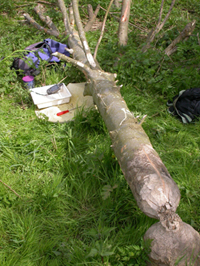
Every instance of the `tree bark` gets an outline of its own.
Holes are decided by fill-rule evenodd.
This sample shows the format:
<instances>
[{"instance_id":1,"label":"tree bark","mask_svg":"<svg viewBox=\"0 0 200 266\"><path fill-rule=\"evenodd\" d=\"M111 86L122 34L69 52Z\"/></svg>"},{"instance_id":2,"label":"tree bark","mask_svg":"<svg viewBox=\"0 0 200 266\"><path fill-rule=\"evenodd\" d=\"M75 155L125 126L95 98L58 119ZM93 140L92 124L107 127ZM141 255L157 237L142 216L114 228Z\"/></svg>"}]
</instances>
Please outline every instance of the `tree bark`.
<instances>
[{"instance_id":1,"label":"tree bark","mask_svg":"<svg viewBox=\"0 0 200 266\"><path fill-rule=\"evenodd\" d=\"M125 102L120 93L120 89L116 84L115 79L115 75L110 73L105 72L96 66L95 70L91 65L89 66L78 60L74 60L58 53L53 54L63 60L70 62L83 71L88 81L86 85L85 94L92 95L95 103L110 133L112 141L112 146L126 179L129 184L138 204L138 205L145 214L151 217L159 219L161 213L169 209L174 212L175 212L180 200L180 193L178 188L173 180L156 152L153 148L148 138L141 125L129 110ZM83 29L79 28L80 34L86 42ZM75 15L76 25L80 21L80 17ZM73 6L77 5L76 0L73 0ZM87 50L84 51L87 58ZM78 54L76 59L79 59ZM74 49L74 46L70 48Z\"/></svg>"},{"instance_id":2,"label":"tree bark","mask_svg":"<svg viewBox=\"0 0 200 266\"><path fill-rule=\"evenodd\" d=\"M129 18L130 14L131 0L123 0L121 14L121 18L119 23L118 36L119 45L121 46L125 46L127 45L128 37L128 30Z\"/></svg>"}]
</instances>

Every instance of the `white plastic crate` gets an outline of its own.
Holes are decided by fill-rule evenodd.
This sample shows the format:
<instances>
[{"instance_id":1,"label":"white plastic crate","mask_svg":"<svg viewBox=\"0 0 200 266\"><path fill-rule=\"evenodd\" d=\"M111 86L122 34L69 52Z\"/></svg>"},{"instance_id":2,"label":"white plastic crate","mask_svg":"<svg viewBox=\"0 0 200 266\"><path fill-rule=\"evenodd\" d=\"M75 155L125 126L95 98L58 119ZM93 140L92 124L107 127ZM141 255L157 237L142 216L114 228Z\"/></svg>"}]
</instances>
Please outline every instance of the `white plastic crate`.
<instances>
[{"instance_id":1,"label":"white plastic crate","mask_svg":"<svg viewBox=\"0 0 200 266\"><path fill-rule=\"evenodd\" d=\"M49 95L46 95L45 94L47 94L47 90L51 87L55 85L56 84L40 87L34 88L30 90L31 95L34 103L40 109L53 106L62 104L67 103L70 101L71 96L72 96L70 92L67 88L65 84L63 83L60 90L57 93ZM44 94L44 95L40 95L43 94Z\"/></svg>"}]
</instances>

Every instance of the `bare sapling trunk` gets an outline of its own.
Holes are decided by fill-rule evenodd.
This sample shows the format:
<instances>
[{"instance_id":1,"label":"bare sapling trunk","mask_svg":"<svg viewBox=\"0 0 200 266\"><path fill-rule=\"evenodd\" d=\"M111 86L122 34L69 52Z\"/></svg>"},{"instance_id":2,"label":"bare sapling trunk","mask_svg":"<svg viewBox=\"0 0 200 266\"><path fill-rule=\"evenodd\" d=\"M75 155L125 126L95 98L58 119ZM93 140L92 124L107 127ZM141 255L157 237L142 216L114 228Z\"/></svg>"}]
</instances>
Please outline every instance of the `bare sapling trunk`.
<instances>
[{"instance_id":1,"label":"bare sapling trunk","mask_svg":"<svg viewBox=\"0 0 200 266\"><path fill-rule=\"evenodd\" d=\"M188 23L184 29L178 37L165 49L165 54L169 56L177 50L176 44L177 44L182 41L187 39L191 35L195 28L196 21L194 21L189 23Z\"/></svg>"},{"instance_id":2,"label":"bare sapling trunk","mask_svg":"<svg viewBox=\"0 0 200 266\"><path fill-rule=\"evenodd\" d=\"M119 45L121 46L125 46L127 45L128 37L128 30L129 18L130 14L131 0L123 0L121 14L120 23L119 21L118 37Z\"/></svg>"},{"instance_id":3,"label":"bare sapling trunk","mask_svg":"<svg viewBox=\"0 0 200 266\"><path fill-rule=\"evenodd\" d=\"M144 237L145 240L152 239L151 247L151 251L149 255L151 261L149 265L164 266L174 266L177 259L182 258L182 261L176 265L183 266L187 262L196 260L193 265L197 266L200 265L200 238L198 233L190 226L184 223L176 213L175 213L180 201L180 192L177 185L173 180L159 156L153 148L147 135L141 126L144 120L138 121L130 111L120 93L120 88L115 80L116 74L105 72L101 69L95 60L90 51L81 22L79 13L77 0L72 0L75 22L78 29L78 36L75 30L71 28L68 22L66 9L63 0L58 0L69 37L67 42L72 50L73 59L57 52L53 54L62 60L69 62L81 70L85 75L87 79L84 95L93 95L94 104L95 102L110 134L112 142L112 147L117 158L123 173L130 187L139 207L147 216L158 219L160 221L149 228Z\"/></svg>"},{"instance_id":4,"label":"bare sapling trunk","mask_svg":"<svg viewBox=\"0 0 200 266\"><path fill-rule=\"evenodd\" d=\"M174 5L176 0L172 0L171 5L168 12L163 21L164 22L161 22L163 10L164 0L162 0L160 9L159 18L156 26L154 30L152 29L147 38L146 45L142 47L142 52L146 52L150 46L150 45L154 40L155 37L157 33L159 33L165 24L167 20L169 17Z\"/></svg>"}]
</instances>

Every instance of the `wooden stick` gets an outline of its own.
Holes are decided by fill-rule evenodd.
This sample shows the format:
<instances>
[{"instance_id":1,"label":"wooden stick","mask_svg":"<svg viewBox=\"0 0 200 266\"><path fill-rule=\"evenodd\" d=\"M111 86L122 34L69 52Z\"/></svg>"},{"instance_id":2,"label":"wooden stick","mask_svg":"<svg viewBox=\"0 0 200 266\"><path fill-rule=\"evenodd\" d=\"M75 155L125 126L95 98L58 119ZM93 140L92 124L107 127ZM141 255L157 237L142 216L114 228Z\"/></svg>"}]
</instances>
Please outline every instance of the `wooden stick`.
<instances>
[{"instance_id":1,"label":"wooden stick","mask_svg":"<svg viewBox=\"0 0 200 266\"><path fill-rule=\"evenodd\" d=\"M38 1L36 2L32 2L28 4L18 5L20 6L14 6L17 8L26 7L24 6L36 5L34 4L38 3L44 4L51 5L55 6L56 4L55 3L51 3L44 1Z\"/></svg>"},{"instance_id":2,"label":"wooden stick","mask_svg":"<svg viewBox=\"0 0 200 266\"><path fill-rule=\"evenodd\" d=\"M21 196L9 186L0 179L0 182L5 186L11 190L13 192L20 198L21 198Z\"/></svg>"},{"instance_id":3,"label":"wooden stick","mask_svg":"<svg viewBox=\"0 0 200 266\"><path fill-rule=\"evenodd\" d=\"M197 33L198 44L200 45L199 33Z\"/></svg>"},{"instance_id":4,"label":"wooden stick","mask_svg":"<svg viewBox=\"0 0 200 266\"><path fill-rule=\"evenodd\" d=\"M43 31L48 34L52 35L58 38L59 38L59 32L55 31L56 30L47 29L42 26L40 26L33 18L32 19L28 13L24 13L24 16L30 23L31 24L37 29L41 31Z\"/></svg>"},{"instance_id":5,"label":"wooden stick","mask_svg":"<svg viewBox=\"0 0 200 266\"><path fill-rule=\"evenodd\" d=\"M158 24L160 24L162 18L162 14L163 10L164 0L162 0L161 7L160 6L160 11L159 15Z\"/></svg>"},{"instance_id":6,"label":"wooden stick","mask_svg":"<svg viewBox=\"0 0 200 266\"><path fill-rule=\"evenodd\" d=\"M52 30L59 32L57 28L49 16L44 16L44 9L42 5L40 4L38 4L34 9L34 10L38 15L41 20Z\"/></svg>"},{"instance_id":7,"label":"wooden stick","mask_svg":"<svg viewBox=\"0 0 200 266\"><path fill-rule=\"evenodd\" d=\"M102 39L105 27L106 20L111 6L114 0L111 0L105 15L104 20L102 26L100 37L97 43L94 54L94 59L96 59L96 55L97 55L98 48Z\"/></svg>"},{"instance_id":8,"label":"wooden stick","mask_svg":"<svg viewBox=\"0 0 200 266\"><path fill-rule=\"evenodd\" d=\"M143 52L145 53L148 49L150 47L151 41L152 43L154 39L156 35L156 34L160 32L167 20L168 19L174 5L176 0L172 0L171 5L167 14L164 19L162 23L161 22L162 13L163 9L164 0L162 0L159 16L158 22L154 31L153 29L148 36L147 38L147 42L145 46L143 46L142 51Z\"/></svg>"}]
</instances>

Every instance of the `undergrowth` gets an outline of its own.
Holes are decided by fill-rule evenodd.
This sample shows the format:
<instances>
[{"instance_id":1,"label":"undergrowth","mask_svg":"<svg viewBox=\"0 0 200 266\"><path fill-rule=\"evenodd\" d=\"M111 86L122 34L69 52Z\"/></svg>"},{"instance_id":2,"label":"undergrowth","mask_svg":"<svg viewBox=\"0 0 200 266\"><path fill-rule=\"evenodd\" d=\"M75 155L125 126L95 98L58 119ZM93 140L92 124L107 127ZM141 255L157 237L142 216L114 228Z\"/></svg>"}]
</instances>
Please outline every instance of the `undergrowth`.
<instances>
[{"instance_id":1,"label":"undergrowth","mask_svg":"<svg viewBox=\"0 0 200 266\"><path fill-rule=\"evenodd\" d=\"M35 107L29 94L24 88L21 79L10 67L13 59L27 46L50 36L44 34L19 21L24 11L30 12L36 18L32 10L34 1L27 1L28 6L20 7L25 1L7 1L0 5L1 12L0 19L0 58L5 57L0 63L0 176L0 209L0 264L7 266L29 266L94 265L139 266L146 265L149 248L143 241L143 235L155 221L145 215L140 211L124 178L111 147L110 137L102 119L97 111L83 111L77 112L75 119L69 123L59 124L38 119L35 114ZM143 126L151 141L181 191L181 201L177 211L184 221L191 225L198 231L200 230L200 217L198 208L200 199L199 178L200 152L199 120L185 126L166 112L166 102L181 90L199 86L199 46L196 35L199 29L199 5L198 1L177 1L169 21L157 39L155 47L144 54L140 52L146 38L146 32L130 26L129 40L126 48L118 48L116 35L118 24L113 17L109 16L105 34L97 56L99 62L104 70L118 74L119 83L124 85L121 92L130 110L141 118L147 113L147 117ZM36 87L59 82L62 78L66 77L64 83L83 82L85 77L71 65L62 63L58 66L41 65L41 72L35 79ZM157 21L160 1L134 1L130 21L139 27L150 30ZM193 17L197 20L197 28L187 42L179 43L177 52L171 57L163 56L162 51ZM62 31L61 15L55 5L50 11L55 23ZM100 31L86 33L93 52L100 33ZM106 6L108 2L101 0L100 4ZM99 17L103 18L104 13L101 9ZM90 1L95 6L98 1Z\"/></svg>"}]
</instances>

